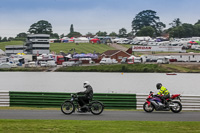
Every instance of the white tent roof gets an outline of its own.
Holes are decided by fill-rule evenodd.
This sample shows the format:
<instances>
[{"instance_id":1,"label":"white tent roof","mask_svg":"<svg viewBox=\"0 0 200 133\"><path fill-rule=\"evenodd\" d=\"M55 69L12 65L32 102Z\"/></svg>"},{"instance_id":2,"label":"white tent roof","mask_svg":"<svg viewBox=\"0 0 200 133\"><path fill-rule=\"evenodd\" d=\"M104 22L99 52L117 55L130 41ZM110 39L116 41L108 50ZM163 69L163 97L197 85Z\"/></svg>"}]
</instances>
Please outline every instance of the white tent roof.
<instances>
[{"instance_id":1,"label":"white tent roof","mask_svg":"<svg viewBox=\"0 0 200 133\"><path fill-rule=\"evenodd\" d=\"M88 41L89 39L85 37L80 37L75 39L76 40L83 40Z\"/></svg>"}]
</instances>

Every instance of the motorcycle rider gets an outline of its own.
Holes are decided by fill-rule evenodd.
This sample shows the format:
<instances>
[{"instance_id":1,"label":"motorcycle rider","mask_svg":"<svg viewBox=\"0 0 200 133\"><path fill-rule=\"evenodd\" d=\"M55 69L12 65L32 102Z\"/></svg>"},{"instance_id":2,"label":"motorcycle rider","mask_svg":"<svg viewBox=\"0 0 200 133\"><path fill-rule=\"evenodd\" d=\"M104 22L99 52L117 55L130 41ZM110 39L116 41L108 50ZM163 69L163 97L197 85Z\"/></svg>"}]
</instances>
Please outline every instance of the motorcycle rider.
<instances>
[{"instance_id":1,"label":"motorcycle rider","mask_svg":"<svg viewBox=\"0 0 200 133\"><path fill-rule=\"evenodd\" d=\"M170 98L170 93L164 86L163 87L161 83L157 83L156 86L157 90L161 90L157 93L158 96L159 94L161 99L165 106L167 106L167 103L166 99L169 98ZM160 95L162 95L163 93L163 96Z\"/></svg>"},{"instance_id":2,"label":"motorcycle rider","mask_svg":"<svg viewBox=\"0 0 200 133\"><path fill-rule=\"evenodd\" d=\"M78 96L78 102L81 107L81 110L87 109L87 105L85 105L89 103L89 100L92 100L93 96L93 89L88 81L85 81L83 84L83 88L86 88L86 90L82 92L78 92L77 94L79 95L80 94L84 94L80 96Z\"/></svg>"}]
</instances>

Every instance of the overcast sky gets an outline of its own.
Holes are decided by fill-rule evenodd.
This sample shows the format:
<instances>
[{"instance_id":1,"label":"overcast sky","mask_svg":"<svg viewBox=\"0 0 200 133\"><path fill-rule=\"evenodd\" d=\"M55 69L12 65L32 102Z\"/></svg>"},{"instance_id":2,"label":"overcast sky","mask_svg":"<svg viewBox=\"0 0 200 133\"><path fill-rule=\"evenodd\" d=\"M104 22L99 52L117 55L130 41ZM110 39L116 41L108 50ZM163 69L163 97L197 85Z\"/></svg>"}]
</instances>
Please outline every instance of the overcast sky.
<instances>
[{"instance_id":1,"label":"overcast sky","mask_svg":"<svg viewBox=\"0 0 200 133\"><path fill-rule=\"evenodd\" d=\"M0 37L16 37L17 34L23 32L27 32L31 25L41 20L45 20L52 24L53 30L54 33L63 34L68 34L70 30L70 25L73 24L74 26L74 30L80 32L81 34L85 34L89 32L94 33L94 34L99 31L106 31L108 34L114 31L114 32L118 33L119 29L124 28L129 32L131 31L131 23L134 17L140 12L144 10L153 10L157 12L157 16L159 16L161 22L165 23L168 28L170 23L176 18L180 18L181 22L193 24L197 22L200 17L200 0L0 0Z\"/></svg>"}]
</instances>

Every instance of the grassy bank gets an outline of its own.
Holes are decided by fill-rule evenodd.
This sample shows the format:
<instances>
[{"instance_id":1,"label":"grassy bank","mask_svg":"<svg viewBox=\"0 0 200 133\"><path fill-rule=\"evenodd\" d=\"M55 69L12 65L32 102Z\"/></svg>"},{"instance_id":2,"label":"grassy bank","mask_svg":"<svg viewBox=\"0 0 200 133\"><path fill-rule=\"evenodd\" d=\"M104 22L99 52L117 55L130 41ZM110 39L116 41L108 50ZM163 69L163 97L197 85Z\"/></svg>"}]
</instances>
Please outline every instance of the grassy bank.
<instances>
[{"instance_id":1,"label":"grassy bank","mask_svg":"<svg viewBox=\"0 0 200 133\"><path fill-rule=\"evenodd\" d=\"M24 42L22 41L9 41L7 42L0 42L0 50L1 48L4 52L5 50L5 46L8 45L23 45Z\"/></svg>"},{"instance_id":2,"label":"grassy bank","mask_svg":"<svg viewBox=\"0 0 200 133\"><path fill-rule=\"evenodd\" d=\"M116 64L114 65L105 65L87 66L68 67L62 67L56 70L58 72L136 72L149 73L165 73L169 72L184 73L200 73L200 65L196 64L197 65L183 64L185 65L177 64ZM12 71L32 72L39 72L48 71L49 68L40 67L34 68L26 68L20 67L18 68L0 68L0 72Z\"/></svg>"},{"instance_id":3,"label":"grassy bank","mask_svg":"<svg viewBox=\"0 0 200 133\"><path fill-rule=\"evenodd\" d=\"M155 72L162 73L171 72L188 73L199 73L200 71L200 66L198 65L184 65L166 64L161 64L163 65L155 64L117 64L115 65L107 65L89 66L71 67L63 67L57 70L57 71L64 72Z\"/></svg>"},{"instance_id":4,"label":"grassy bank","mask_svg":"<svg viewBox=\"0 0 200 133\"><path fill-rule=\"evenodd\" d=\"M0 72L2 72L6 71L4 72L9 71L15 72L13 71L19 72L17 71L30 72L38 72L45 71L49 68L41 68L43 67L39 68L41 67L33 68L26 68L22 67L19 67L15 68L0 68Z\"/></svg>"},{"instance_id":5,"label":"grassy bank","mask_svg":"<svg viewBox=\"0 0 200 133\"><path fill-rule=\"evenodd\" d=\"M50 51L53 52L60 53L60 51L62 51L66 53L70 53L69 52L73 53L74 51L71 49L75 49L75 52L80 53L93 53L95 51L97 53L102 53L108 50L112 50L115 48L108 46L110 45L100 44L83 43L79 43L78 45L75 43L51 43L50 46ZM5 46L8 45L23 45L24 42L22 41L10 41L8 42L0 42L0 50L1 48L4 52L5 50Z\"/></svg>"},{"instance_id":6,"label":"grassy bank","mask_svg":"<svg viewBox=\"0 0 200 133\"><path fill-rule=\"evenodd\" d=\"M60 53L60 51L62 51L66 53L70 53L69 52L73 53L73 51L72 49L75 49L75 52L80 53L93 53L95 51L97 53L102 53L108 50L112 50L115 48L113 48L108 45L103 44L99 44L83 43L79 43L78 45L75 43L54 43L50 44L50 50L56 52L56 53ZM71 49L72 51L70 51Z\"/></svg>"},{"instance_id":7,"label":"grassy bank","mask_svg":"<svg viewBox=\"0 0 200 133\"><path fill-rule=\"evenodd\" d=\"M121 64L116 64L114 65L103 65L91 66L87 66L71 67L64 67L57 69L57 71L70 72L167 72L167 70L162 68L163 67L159 67L159 65L155 64L123 64L125 65Z\"/></svg>"},{"instance_id":8,"label":"grassy bank","mask_svg":"<svg viewBox=\"0 0 200 133\"><path fill-rule=\"evenodd\" d=\"M108 133L119 133L124 132L122 133L139 132L152 132L152 131L157 133L162 132L179 132L183 133L194 132L200 132L200 122L168 122L146 121L92 121L60 120L0 120L0 132L5 133L16 133L21 132L19 133L36 132L57 132L78 133L102 133L100 132ZM162 125L162 128L158 128L158 125Z\"/></svg>"}]
</instances>

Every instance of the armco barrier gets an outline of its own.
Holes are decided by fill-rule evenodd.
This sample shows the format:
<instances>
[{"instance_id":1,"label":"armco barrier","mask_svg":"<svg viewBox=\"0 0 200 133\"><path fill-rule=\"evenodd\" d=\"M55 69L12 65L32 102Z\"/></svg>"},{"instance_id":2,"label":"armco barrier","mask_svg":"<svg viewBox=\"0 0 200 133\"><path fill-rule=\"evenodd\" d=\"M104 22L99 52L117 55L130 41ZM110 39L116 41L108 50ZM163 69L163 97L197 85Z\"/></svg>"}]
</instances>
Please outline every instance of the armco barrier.
<instances>
[{"instance_id":1,"label":"armco barrier","mask_svg":"<svg viewBox=\"0 0 200 133\"><path fill-rule=\"evenodd\" d=\"M6 91L0 90L0 104L1 108L3 106L9 106L10 97L9 96L9 91Z\"/></svg>"},{"instance_id":2,"label":"armco barrier","mask_svg":"<svg viewBox=\"0 0 200 133\"><path fill-rule=\"evenodd\" d=\"M181 95L181 102L183 106L183 110L200 110L200 96L198 95ZM143 109L143 105L146 100L146 98L149 96L146 94L136 94L137 104L137 108L135 109Z\"/></svg>"},{"instance_id":3,"label":"armco barrier","mask_svg":"<svg viewBox=\"0 0 200 133\"><path fill-rule=\"evenodd\" d=\"M70 93L66 93L40 92L19 92L11 91L10 94L10 106L17 106L36 107L60 107L61 103L63 103L65 99L70 99L71 97ZM94 100L98 100L102 102L107 109L136 109L136 94L120 94L108 93L110 94L104 93L95 93L93 99Z\"/></svg>"}]
</instances>

